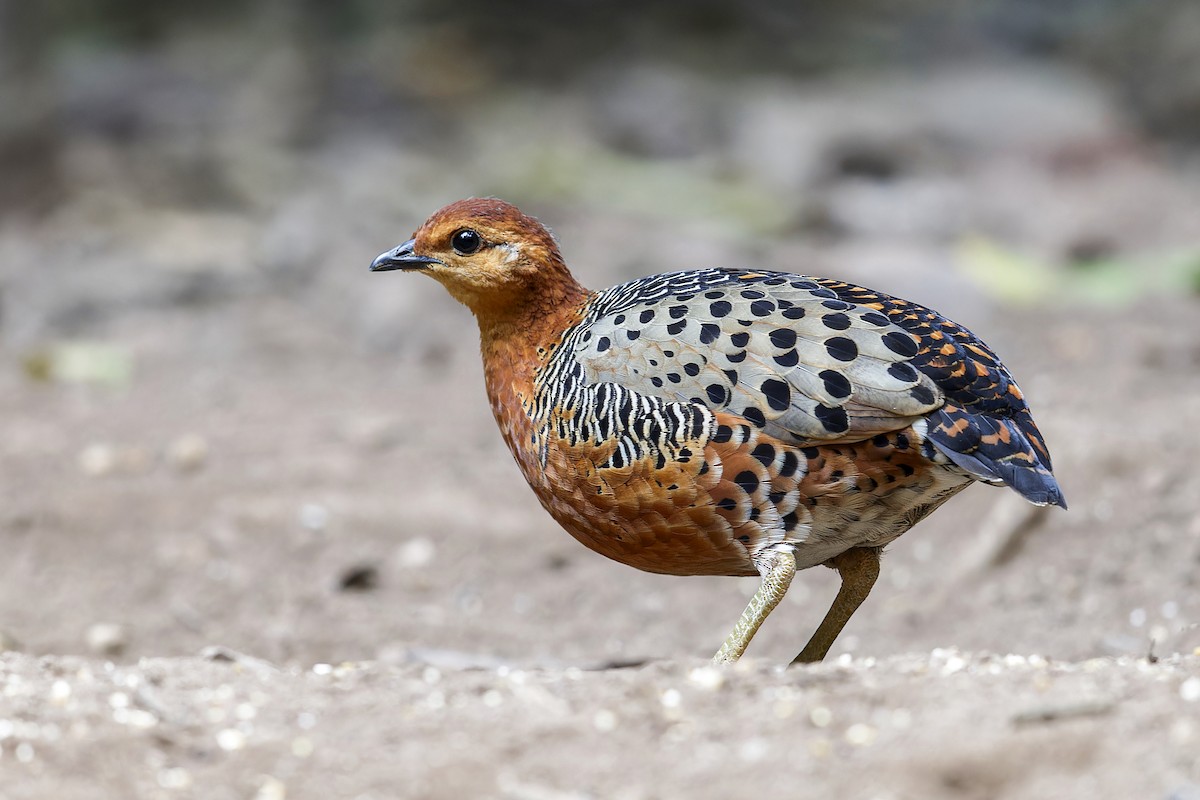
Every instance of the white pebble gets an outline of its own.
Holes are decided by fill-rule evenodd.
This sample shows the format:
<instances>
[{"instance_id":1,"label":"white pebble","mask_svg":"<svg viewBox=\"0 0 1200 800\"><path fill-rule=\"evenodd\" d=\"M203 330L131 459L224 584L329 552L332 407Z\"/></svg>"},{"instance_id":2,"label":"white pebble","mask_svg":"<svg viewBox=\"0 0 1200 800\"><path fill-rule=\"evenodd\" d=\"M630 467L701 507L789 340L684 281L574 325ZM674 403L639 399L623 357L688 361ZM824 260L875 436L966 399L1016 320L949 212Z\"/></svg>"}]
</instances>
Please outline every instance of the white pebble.
<instances>
[{"instance_id":1,"label":"white pebble","mask_svg":"<svg viewBox=\"0 0 1200 800\"><path fill-rule=\"evenodd\" d=\"M135 728L148 729L153 727L158 724L158 720L156 716L150 712L143 709L117 708L113 712L113 720L119 724L128 725Z\"/></svg>"},{"instance_id":2,"label":"white pebble","mask_svg":"<svg viewBox=\"0 0 1200 800\"><path fill-rule=\"evenodd\" d=\"M963 670L967 664L966 660L957 654L949 655L941 671L943 675L951 675Z\"/></svg>"},{"instance_id":3,"label":"white pebble","mask_svg":"<svg viewBox=\"0 0 1200 800\"><path fill-rule=\"evenodd\" d=\"M768 755L769 747L767 741L761 738L753 738L744 742L739 749L739 755L742 760L752 764L761 761Z\"/></svg>"},{"instance_id":4,"label":"white pebble","mask_svg":"<svg viewBox=\"0 0 1200 800\"><path fill-rule=\"evenodd\" d=\"M291 751L293 755L299 758L306 758L312 754L314 750L314 745L311 739L307 737L302 736L294 738L291 744Z\"/></svg>"},{"instance_id":5,"label":"white pebble","mask_svg":"<svg viewBox=\"0 0 1200 800\"><path fill-rule=\"evenodd\" d=\"M1147 613L1144 608L1134 608L1129 615L1129 621L1131 626L1138 628L1144 626L1147 620Z\"/></svg>"},{"instance_id":6,"label":"white pebble","mask_svg":"<svg viewBox=\"0 0 1200 800\"><path fill-rule=\"evenodd\" d=\"M71 697L72 691L70 684L66 680L58 679L52 685L50 693L50 698L53 705L60 706L64 706Z\"/></svg>"},{"instance_id":7,"label":"white pebble","mask_svg":"<svg viewBox=\"0 0 1200 800\"><path fill-rule=\"evenodd\" d=\"M593 716L593 724L596 729L603 732L608 732L613 730L617 727L618 719L615 713L607 709L599 709Z\"/></svg>"},{"instance_id":8,"label":"white pebble","mask_svg":"<svg viewBox=\"0 0 1200 800\"><path fill-rule=\"evenodd\" d=\"M698 687L710 691L715 691L723 686L725 679L725 675L724 671L710 666L693 668L689 673L688 678L689 682Z\"/></svg>"},{"instance_id":9,"label":"white pebble","mask_svg":"<svg viewBox=\"0 0 1200 800\"><path fill-rule=\"evenodd\" d=\"M502 693L495 689L489 689L483 693L481 700L485 706L491 708L496 708L503 704L504 699Z\"/></svg>"},{"instance_id":10,"label":"white pebble","mask_svg":"<svg viewBox=\"0 0 1200 800\"><path fill-rule=\"evenodd\" d=\"M238 750L245 746L246 740L246 735L237 729L227 728L217 732L216 739L218 745L222 750L229 751L233 751Z\"/></svg>"},{"instance_id":11,"label":"white pebble","mask_svg":"<svg viewBox=\"0 0 1200 800\"><path fill-rule=\"evenodd\" d=\"M285 800L286 796L286 787L284 783L273 776L266 775L262 777L262 782L255 796L255 800Z\"/></svg>"},{"instance_id":12,"label":"white pebble","mask_svg":"<svg viewBox=\"0 0 1200 800\"><path fill-rule=\"evenodd\" d=\"M192 779L190 774L187 770L180 767L173 767L160 770L157 775L157 781L160 787L166 789L174 789L178 790L191 788L192 783Z\"/></svg>"},{"instance_id":13,"label":"white pebble","mask_svg":"<svg viewBox=\"0 0 1200 800\"><path fill-rule=\"evenodd\" d=\"M312 671L315 675L324 676L332 674L333 670L333 666L326 663L318 663L313 665Z\"/></svg>"},{"instance_id":14,"label":"white pebble","mask_svg":"<svg viewBox=\"0 0 1200 800\"><path fill-rule=\"evenodd\" d=\"M209 449L207 441L197 434L192 433L183 435L171 442L167 449L167 460L176 469L181 472L194 472L203 467L208 457Z\"/></svg>"},{"instance_id":15,"label":"white pebble","mask_svg":"<svg viewBox=\"0 0 1200 800\"><path fill-rule=\"evenodd\" d=\"M1163 618L1168 620L1173 619L1179 614L1179 606L1177 602L1173 600L1168 600L1162 604L1160 611Z\"/></svg>"},{"instance_id":16,"label":"white pebble","mask_svg":"<svg viewBox=\"0 0 1200 800\"><path fill-rule=\"evenodd\" d=\"M662 692L660 701L664 708L670 709L679 708L682 698L678 690L671 688Z\"/></svg>"},{"instance_id":17,"label":"white pebble","mask_svg":"<svg viewBox=\"0 0 1200 800\"><path fill-rule=\"evenodd\" d=\"M1183 681L1180 687L1179 692L1182 699L1188 702L1195 702L1200 701L1200 677L1193 676Z\"/></svg>"},{"instance_id":18,"label":"white pebble","mask_svg":"<svg viewBox=\"0 0 1200 800\"><path fill-rule=\"evenodd\" d=\"M91 651L99 655L115 656L123 652L128 645L129 637L127 629L118 623L101 622L89 626L85 633L85 642Z\"/></svg>"},{"instance_id":19,"label":"white pebble","mask_svg":"<svg viewBox=\"0 0 1200 800\"><path fill-rule=\"evenodd\" d=\"M398 548L396 557L400 566L409 569L416 569L425 567L432 563L436 555L436 547L432 540L422 537L407 540Z\"/></svg>"},{"instance_id":20,"label":"white pebble","mask_svg":"<svg viewBox=\"0 0 1200 800\"><path fill-rule=\"evenodd\" d=\"M845 737L846 741L855 746L865 746L869 745L875 741L877 734L876 728L863 723L857 723L852 725L846 730Z\"/></svg>"},{"instance_id":21,"label":"white pebble","mask_svg":"<svg viewBox=\"0 0 1200 800\"><path fill-rule=\"evenodd\" d=\"M117 466L117 452L110 444L96 443L88 446L78 455L78 465L82 472L91 477L100 477L111 474Z\"/></svg>"},{"instance_id":22,"label":"white pebble","mask_svg":"<svg viewBox=\"0 0 1200 800\"><path fill-rule=\"evenodd\" d=\"M317 503L306 503L301 506L298 516L301 526L306 529L315 532L323 531L328 525L330 514L327 508Z\"/></svg>"},{"instance_id":23,"label":"white pebble","mask_svg":"<svg viewBox=\"0 0 1200 800\"><path fill-rule=\"evenodd\" d=\"M818 728L824 728L831 724L833 717L832 711L828 708L823 706L818 706L811 709L809 716L813 725Z\"/></svg>"}]
</instances>

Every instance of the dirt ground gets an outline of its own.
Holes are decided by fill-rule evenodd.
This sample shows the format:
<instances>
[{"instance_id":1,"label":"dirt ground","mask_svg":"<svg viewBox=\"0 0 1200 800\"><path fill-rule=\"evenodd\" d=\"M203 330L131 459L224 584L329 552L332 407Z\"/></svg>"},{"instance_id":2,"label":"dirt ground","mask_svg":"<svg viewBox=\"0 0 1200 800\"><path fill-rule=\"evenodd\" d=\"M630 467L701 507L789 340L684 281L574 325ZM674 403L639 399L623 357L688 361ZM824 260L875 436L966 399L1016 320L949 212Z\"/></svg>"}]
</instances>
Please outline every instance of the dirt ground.
<instances>
[{"instance_id":1,"label":"dirt ground","mask_svg":"<svg viewBox=\"0 0 1200 800\"><path fill-rule=\"evenodd\" d=\"M638 171L578 132L579 96L508 98L457 131L471 165L356 130L299 155L224 153L217 163L232 184L260 170L239 211L172 202L138 175L135 155L100 141L75 142L63 157L78 189L42 218L9 214L0 226L0 651L0 798L628 798L780 796L890 798L1200 798L1200 472L1194 468L1200 417L1200 302L1194 283L1200 228L1197 166L1138 139L1104 98L1074 75L953 72L882 88L691 87L738 103L745 129L728 134L720 169L703 160ZM515 200L554 227L579 278L592 287L675 267L750 264L848 278L934 306L988 340L1019 379L1052 451L1070 511L1029 509L1011 492L972 486L888 550L879 584L823 665L785 670L836 592L836 576L821 568L802 573L736 670L706 667L757 581L644 575L591 554L555 527L522 484L486 409L472 319L429 280L365 268L446 200L492 192ZM633 111L613 123L666 137ZM520 121L523 102L548 109L536 124ZM522 160L486 157L523 140ZM990 98L990 119L968 113L979 95ZM732 187L721 182L731 163L748 178ZM785 208L756 198L797 198Z\"/></svg>"}]
</instances>

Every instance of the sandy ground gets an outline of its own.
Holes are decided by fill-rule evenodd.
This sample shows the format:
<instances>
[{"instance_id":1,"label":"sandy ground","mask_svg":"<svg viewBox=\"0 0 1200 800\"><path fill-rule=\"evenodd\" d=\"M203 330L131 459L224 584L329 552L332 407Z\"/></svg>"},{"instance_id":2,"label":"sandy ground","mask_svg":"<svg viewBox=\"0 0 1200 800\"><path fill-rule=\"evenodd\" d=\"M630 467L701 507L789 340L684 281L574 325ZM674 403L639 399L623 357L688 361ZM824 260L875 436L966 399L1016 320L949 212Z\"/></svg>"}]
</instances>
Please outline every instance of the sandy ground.
<instances>
[{"instance_id":1,"label":"sandy ground","mask_svg":"<svg viewBox=\"0 0 1200 800\"><path fill-rule=\"evenodd\" d=\"M230 797L618 798L784 796L891 798L1200 798L1200 473L1193 468L1200 417L1200 301L1162 265L1198 240L1194 179L1075 107L1065 131L1000 133L985 124L960 135L973 145L952 170L918 153L910 177L878 184L858 174L812 185L796 225L715 225L724 207L655 215L627 196L553 201L492 174L471 190L456 180L420 192L427 163L380 140L359 138L306 156L307 172L246 213L155 205L140 188L84 193L41 220L10 217L0 229L4 326L0 349L0 639L0 798ZM1071 511L1034 511L1009 492L973 486L889 549L879 584L822 666L784 670L837 591L830 570L803 572L736 671L705 667L755 587L755 580L672 578L639 573L586 552L544 516L508 458L485 405L472 320L434 285L415 276L367 274L366 265L442 202L473 192L505 193L554 225L581 280L594 286L671 267L753 263L854 279L932 305L985 337L1020 380L1050 445ZM914 127L892 112L929 89L926 81L879 98L834 93L796 103L743 93L756 137L789 108L784 127L833 115L882 139L877 119L895 119L902 143ZM1118 263L1012 286L1021 264L974 234L1036 258L1100 249ZM71 155L97 181L122 157L91 144ZM694 170L662 173L646 194ZM753 135L737 151L753 173Z\"/></svg>"},{"instance_id":2,"label":"sandy ground","mask_svg":"<svg viewBox=\"0 0 1200 800\"><path fill-rule=\"evenodd\" d=\"M264 662L233 663L194 658L148 658L128 667L68 657L51 661L11 654L2 660L5 699L18 718L0 725L6 737L5 798L178 797L219 798L347 797L614 798L787 796L896 798L1125 797L1195 798L1200 659L1096 659L1077 664L1049 663L1042 658L971 656L941 649L931 655L850 660L793 671L752 664L726 671L683 660L609 669L480 668L364 663L281 670Z\"/></svg>"}]
</instances>

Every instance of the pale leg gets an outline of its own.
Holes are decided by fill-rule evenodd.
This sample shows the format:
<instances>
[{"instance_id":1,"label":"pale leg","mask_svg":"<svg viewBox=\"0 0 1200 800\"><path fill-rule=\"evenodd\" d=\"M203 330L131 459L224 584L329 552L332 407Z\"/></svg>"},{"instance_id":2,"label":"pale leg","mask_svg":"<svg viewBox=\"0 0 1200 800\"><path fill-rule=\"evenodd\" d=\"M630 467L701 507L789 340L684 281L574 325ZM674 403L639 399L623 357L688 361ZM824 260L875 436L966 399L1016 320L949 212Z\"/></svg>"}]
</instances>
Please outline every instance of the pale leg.
<instances>
[{"instance_id":1,"label":"pale leg","mask_svg":"<svg viewBox=\"0 0 1200 800\"><path fill-rule=\"evenodd\" d=\"M762 569L763 576L761 584L729 636L713 659L713 664L727 664L735 662L741 657L749 643L771 611L777 606L789 587L796 570L796 563L794 554L790 551L772 551L768 554Z\"/></svg>"}]
</instances>

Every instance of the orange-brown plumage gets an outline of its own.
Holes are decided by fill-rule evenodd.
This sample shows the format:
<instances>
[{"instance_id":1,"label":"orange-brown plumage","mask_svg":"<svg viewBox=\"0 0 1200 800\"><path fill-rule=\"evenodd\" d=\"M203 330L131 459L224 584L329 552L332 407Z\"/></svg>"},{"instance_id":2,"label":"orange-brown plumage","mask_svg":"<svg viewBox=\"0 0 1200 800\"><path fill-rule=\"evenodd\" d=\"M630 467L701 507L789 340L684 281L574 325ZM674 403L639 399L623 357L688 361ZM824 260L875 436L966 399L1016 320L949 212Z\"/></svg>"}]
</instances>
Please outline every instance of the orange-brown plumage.
<instances>
[{"instance_id":1,"label":"orange-brown plumage","mask_svg":"<svg viewBox=\"0 0 1200 800\"><path fill-rule=\"evenodd\" d=\"M799 568L827 563L843 573L843 591L800 659L819 659L873 583L879 550L973 480L1010 485L1035 503L1063 505L1044 444L1018 388L991 351L970 332L920 306L842 282L774 272L712 269L652 276L595 293L581 287L568 271L554 239L540 223L503 201L472 199L448 205L429 218L409 241L376 259L373 270L406 269L426 272L469 308L478 319L488 398L504 440L543 507L574 537L596 552L640 569L668 574L763 575L764 585L717 658L735 660Z\"/></svg>"}]
</instances>

